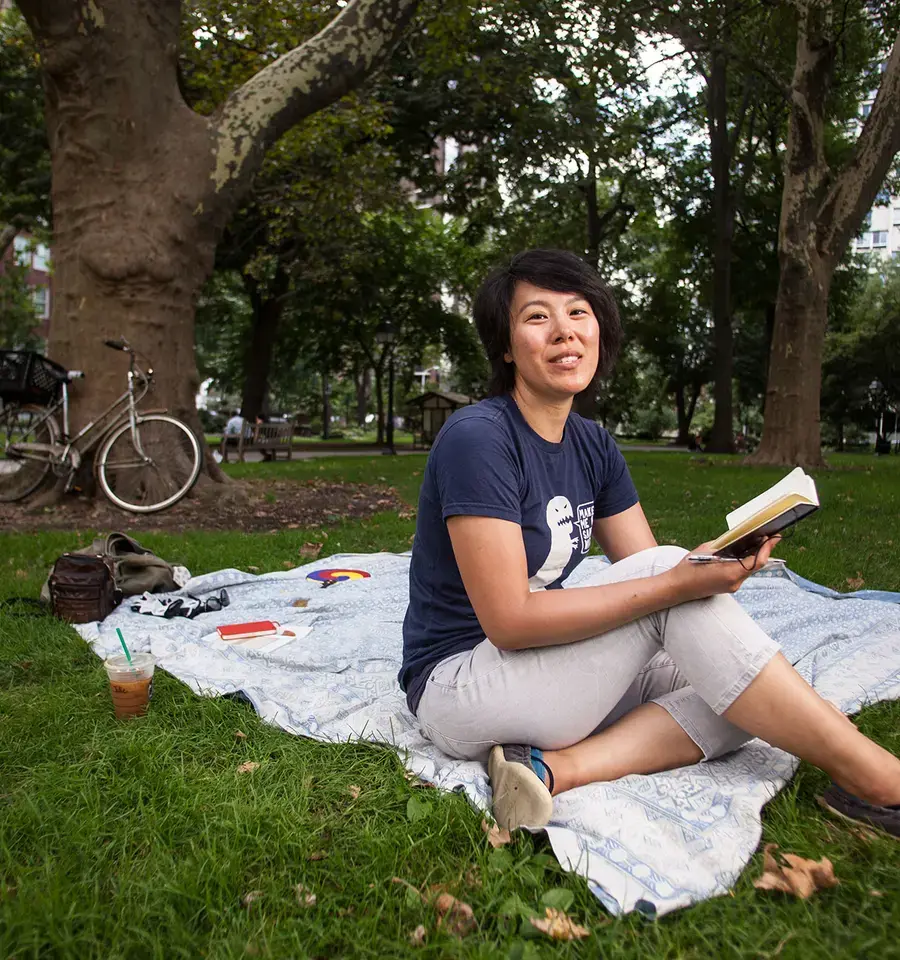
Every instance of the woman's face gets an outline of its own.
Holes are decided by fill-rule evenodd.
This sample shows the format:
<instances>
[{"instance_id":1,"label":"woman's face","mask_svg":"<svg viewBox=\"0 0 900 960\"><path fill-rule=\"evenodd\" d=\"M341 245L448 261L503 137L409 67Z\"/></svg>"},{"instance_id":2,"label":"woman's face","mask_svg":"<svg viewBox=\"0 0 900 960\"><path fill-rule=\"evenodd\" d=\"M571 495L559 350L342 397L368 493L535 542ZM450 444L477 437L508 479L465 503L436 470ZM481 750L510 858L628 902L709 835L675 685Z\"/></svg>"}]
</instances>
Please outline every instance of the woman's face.
<instances>
[{"instance_id":1,"label":"woman's face","mask_svg":"<svg viewBox=\"0 0 900 960\"><path fill-rule=\"evenodd\" d=\"M526 282L518 282L511 307L510 347L504 359L515 364L516 387L553 400L569 398L587 388L596 373L599 361L599 323L588 301L578 294L557 292L543 289Z\"/></svg>"}]
</instances>

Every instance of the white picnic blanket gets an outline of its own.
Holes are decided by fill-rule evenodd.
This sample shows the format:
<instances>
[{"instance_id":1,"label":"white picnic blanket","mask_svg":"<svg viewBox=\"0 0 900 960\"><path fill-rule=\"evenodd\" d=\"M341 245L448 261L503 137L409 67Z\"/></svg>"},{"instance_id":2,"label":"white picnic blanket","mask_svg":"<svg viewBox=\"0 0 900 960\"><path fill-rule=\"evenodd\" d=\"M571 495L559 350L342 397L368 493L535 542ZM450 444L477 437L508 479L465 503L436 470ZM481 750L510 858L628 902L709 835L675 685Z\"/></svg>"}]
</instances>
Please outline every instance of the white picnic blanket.
<instances>
[{"instance_id":1,"label":"white picnic blanket","mask_svg":"<svg viewBox=\"0 0 900 960\"><path fill-rule=\"evenodd\" d=\"M203 696L244 695L265 720L294 734L332 741L360 738L394 745L410 769L444 790L463 790L477 807L489 809L490 790L484 765L449 759L423 738L396 682L401 655L401 628L408 597L408 554L335 555L290 571L254 576L231 568L189 580L183 591L202 596L225 587L232 599L229 608L194 619L163 620L131 612L127 601L103 622L78 627L101 657L119 650L115 627L121 627L132 649L152 651L161 666ZM560 863L584 876L597 897L614 914L639 909L659 915L729 891L757 846L761 834L760 809L789 779L797 765L793 757L756 740L727 758L651 776L634 776L578 788L558 797L547 833ZM820 693L848 713L864 702L900 697L900 594L842 596L783 571L751 577L737 597ZM226 645L212 633L217 625L263 619L313 628L269 655ZM306 576L313 571L336 568L363 570L371 576L324 586ZM588 557L568 584L576 586L606 561ZM296 599L308 599L306 609L292 606Z\"/></svg>"}]
</instances>

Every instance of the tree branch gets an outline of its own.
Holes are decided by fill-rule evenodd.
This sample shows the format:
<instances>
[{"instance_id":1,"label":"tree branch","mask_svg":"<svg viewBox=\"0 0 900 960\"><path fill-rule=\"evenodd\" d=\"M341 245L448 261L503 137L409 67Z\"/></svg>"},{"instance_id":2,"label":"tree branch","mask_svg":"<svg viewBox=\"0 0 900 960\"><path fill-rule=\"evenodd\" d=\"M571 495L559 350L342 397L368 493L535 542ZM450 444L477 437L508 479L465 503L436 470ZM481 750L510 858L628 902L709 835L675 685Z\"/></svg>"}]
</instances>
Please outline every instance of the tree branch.
<instances>
[{"instance_id":1,"label":"tree branch","mask_svg":"<svg viewBox=\"0 0 900 960\"><path fill-rule=\"evenodd\" d=\"M0 230L0 259L4 256L9 247L19 232L19 228L13 224L6 224Z\"/></svg>"},{"instance_id":2,"label":"tree branch","mask_svg":"<svg viewBox=\"0 0 900 960\"><path fill-rule=\"evenodd\" d=\"M900 33L894 42L881 83L870 113L857 140L853 154L833 181L821 205L819 221L824 226L818 242L823 254L836 262L857 231L864 215L871 207L889 172L893 159L900 150Z\"/></svg>"},{"instance_id":3,"label":"tree branch","mask_svg":"<svg viewBox=\"0 0 900 960\"><path fill-rule=\"evenodd\" d=\"M343 96L361 82L386 57L413 13L418 0L352 0L328 26L315 36L266 67L231 94L218 115L212 119L214 142L214 169L212 175L217 193L248 178L258 167L267 148L296 123Z\"/></svg>"},{"instance_id":4,"label":"tree branch","mask_svg":"<svg viewBox=\"0 0 900 960\"><path fill-rule=\"evenodd\" d=\"M77 20L79 13L79 0L16 0L16 4L35 36L53 29L58 30Z\"/></svg>"}]
</instances>

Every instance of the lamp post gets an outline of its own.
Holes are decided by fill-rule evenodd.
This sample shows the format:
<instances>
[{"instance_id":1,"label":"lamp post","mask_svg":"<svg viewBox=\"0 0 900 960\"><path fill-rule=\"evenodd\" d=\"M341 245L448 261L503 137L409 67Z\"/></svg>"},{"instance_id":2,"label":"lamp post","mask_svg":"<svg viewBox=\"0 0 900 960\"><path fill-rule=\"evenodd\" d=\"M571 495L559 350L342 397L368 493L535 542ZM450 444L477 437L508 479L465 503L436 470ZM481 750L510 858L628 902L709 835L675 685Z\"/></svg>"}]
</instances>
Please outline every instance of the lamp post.
<instances>
[{"instance_id":1,"label":"lamp post","mask_svg":"<svg viewBox=\"0 0 900 960\"><path fill-rule=\"evenodd\" d=\"M375 339L388 353L388 405L386 429L386 438L387 448L383 450L383 454L396 455L394 441L393 401L394 389L394 356L393 349L396 338L396 333L390 321L387 320L376 329Z\"/></svg>"}]
</instances>

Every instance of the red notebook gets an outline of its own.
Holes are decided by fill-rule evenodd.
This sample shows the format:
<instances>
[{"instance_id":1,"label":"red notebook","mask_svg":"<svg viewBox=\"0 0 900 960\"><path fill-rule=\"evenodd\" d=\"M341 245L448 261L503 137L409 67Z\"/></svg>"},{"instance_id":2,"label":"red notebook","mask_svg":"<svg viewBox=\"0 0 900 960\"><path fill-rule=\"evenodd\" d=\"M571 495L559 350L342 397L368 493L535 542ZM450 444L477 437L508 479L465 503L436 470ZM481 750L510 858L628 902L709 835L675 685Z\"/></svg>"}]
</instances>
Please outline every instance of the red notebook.
<instances>
[{"instance_id":1,"label":"red notebook","mask_svg":"<svg viewBox=\"0 0 900 960\"><path fill-rule=\"evenodd\" d=\"M233 642L263 636L276 634L279 628L279 623L271 620L251 622L220 626L216 629L220 639L226 642Z\"/></svg>"}]
</instances>

